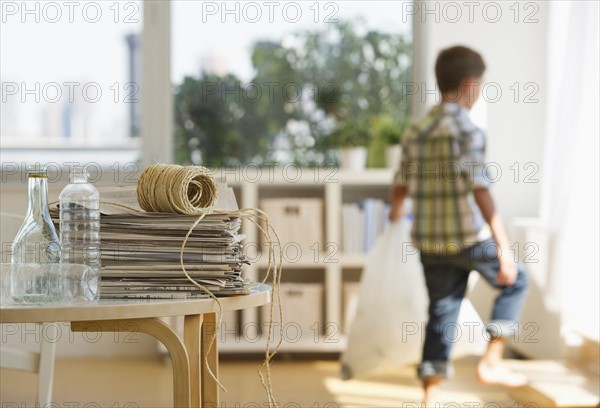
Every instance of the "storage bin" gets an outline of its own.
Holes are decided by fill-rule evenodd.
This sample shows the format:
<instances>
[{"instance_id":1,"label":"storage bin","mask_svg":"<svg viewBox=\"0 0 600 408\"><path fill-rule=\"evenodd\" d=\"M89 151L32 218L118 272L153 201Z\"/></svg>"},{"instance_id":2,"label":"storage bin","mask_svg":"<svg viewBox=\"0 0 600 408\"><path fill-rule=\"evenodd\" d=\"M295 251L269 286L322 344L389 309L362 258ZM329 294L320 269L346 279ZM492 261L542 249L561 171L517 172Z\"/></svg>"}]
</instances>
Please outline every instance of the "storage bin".
<instances>
[{"instance_id":1,"label":"storage bin","mask_svg":"<svg viewBox=\"0 0 600 408\"><path fill-rule=\"evenodd\" d=\"M323 327L323 285L319 283L281 283L281 302L283 309L283 317L284 339L286 342L295 343L301 341L312 341L322 333ZM279 338L280 319L277 299L273 299L273 316L274 328L273 330L275 339ZM268 325L270 314L270 305L261 307L262 332L265 337L268 332Z\"/></svg>"},{"instance_id":2,"label":"storage bin","mask_svg":"<svg viewBox=\"0 0 600 408\"><path fill-rule=\"evenodd\" d=\"M294 259L298 256L310 256L314 255L314 250L323 248L323 200L316 198L272 198L261 200L260 205L261 209L268 215L270 222L279 236L286 260L289 261ZM300 254L295 253L300 250ZM316 247L314 243L318 243Z\"/></svg>"}]
</instances>

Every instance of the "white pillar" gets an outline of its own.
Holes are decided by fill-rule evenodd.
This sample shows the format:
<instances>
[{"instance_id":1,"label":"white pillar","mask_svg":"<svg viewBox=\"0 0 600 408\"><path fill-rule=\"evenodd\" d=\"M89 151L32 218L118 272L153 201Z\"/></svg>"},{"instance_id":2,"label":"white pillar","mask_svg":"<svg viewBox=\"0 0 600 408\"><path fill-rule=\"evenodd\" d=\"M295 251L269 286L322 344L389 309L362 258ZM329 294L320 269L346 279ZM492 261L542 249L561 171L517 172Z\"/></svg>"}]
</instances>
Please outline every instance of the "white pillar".
<instances>
[{"instance_id":1,"label":"white pillar","mask_svg":"<svg viewBox=\"0 0 600 408\"><path fill-rule=\"evenodd\" d=\"M427 107L422 98L422 89L431 79L430 71L433 72L433 64L429 56L431 54L428 33L428 26L422 22L418 12L413 17L413 25L412 29L413 37L413 56L412 79L418 90L416 94L412 96L411 104L412 108L412 118L415 119L422 117L427 113Z\"/></svg>"},{"instance_id":2,"label":"white pillar","mask_svg":"<svg viewBox=\"0 0 600 408\"><path fill-rule=\"evenodd\" d=\"M141 163L143 168L158 162L172 163L174 154L173 115L173 98L170 74L171 55L170 50L170 0L144 0L143 5L143 24L144 24L142 45L143 63L143 69L141 93L142 112L141 119L141 133L143 141Z\"/></svg>"}]
</instances>

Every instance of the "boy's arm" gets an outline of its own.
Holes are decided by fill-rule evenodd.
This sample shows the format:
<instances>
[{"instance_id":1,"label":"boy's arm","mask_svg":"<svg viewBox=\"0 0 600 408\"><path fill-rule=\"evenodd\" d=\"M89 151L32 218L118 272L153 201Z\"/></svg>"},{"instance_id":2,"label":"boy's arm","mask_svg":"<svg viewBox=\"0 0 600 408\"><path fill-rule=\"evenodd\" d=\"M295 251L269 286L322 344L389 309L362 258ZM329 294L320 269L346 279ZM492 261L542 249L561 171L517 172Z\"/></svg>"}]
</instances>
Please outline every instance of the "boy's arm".
<instances>
[{"instance_id":1,"label":"boy's arm","mask_svg":"<svg viewBox=\"0 0 600 408\"><path fill-rule=\"evenodd\" d=\"M404 185L397 185L393 187L391 195L391 205L389 217L390 221L395 221L400 218L401 218L402 206L407 194L407 187Z\"/></svg>"},{"instance_id":2,"label":"boy's arm","mask_svg":"<svg viewBox=\"0 0 600 408\"><path fill-rule=\"evenodd\" d=\"M509 286L513 284L516 279L518 272L510 247L510 243L500 215L496 209L491 194L487 188L475 188L473 192L475 200L484 218L490 226L494 238L498 246L498 256L500 267L497 282L501 284Z\"/></svg>"}]
</instances>

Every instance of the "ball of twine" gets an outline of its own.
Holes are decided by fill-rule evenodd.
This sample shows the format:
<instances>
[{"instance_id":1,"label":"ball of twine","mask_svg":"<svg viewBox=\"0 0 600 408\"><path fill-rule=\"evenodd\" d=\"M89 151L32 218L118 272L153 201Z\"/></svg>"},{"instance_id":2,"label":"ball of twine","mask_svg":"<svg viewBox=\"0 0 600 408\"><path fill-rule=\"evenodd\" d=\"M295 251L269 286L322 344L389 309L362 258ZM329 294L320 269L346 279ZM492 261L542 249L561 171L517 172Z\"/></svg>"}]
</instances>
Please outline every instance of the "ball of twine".
<instances>
[{"instance_id":1,"label":"ball of twine","mask_svg":"<svg viewBox=\"0 0 600 408\"><path fill-rule=\"evenodd\" d=\"M200 166L183 166L158 163L146 168L139 177L137 187L137 196L140 207L148 212L164 212L191 215L196 215L211 211L218 197L218 187L216 181L207 168Z\"/></svg>"}]
</instances>

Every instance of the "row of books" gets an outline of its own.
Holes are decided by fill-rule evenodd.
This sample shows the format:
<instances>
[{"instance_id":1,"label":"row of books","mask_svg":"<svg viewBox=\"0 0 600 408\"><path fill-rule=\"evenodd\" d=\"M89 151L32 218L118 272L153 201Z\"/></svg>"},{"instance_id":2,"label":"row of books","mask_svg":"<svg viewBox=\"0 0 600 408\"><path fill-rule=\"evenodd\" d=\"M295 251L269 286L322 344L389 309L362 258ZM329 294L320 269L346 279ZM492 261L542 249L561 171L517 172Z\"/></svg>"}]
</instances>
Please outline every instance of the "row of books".
<instances>
[{"instance_id":1,"label":"row of books","mask_svg":"<svg viewBox=\"0 0 600 408\"><path fill-rule=\"evenodd\" d=\"M368 198L358 203L351 203L343 204L342 209L342 239L343 251L348 254L359 254L368 252L374 244L376 239L385 229L389 223L389 219L390 205L380 199Z\"/></svg>"}]
</instances>

